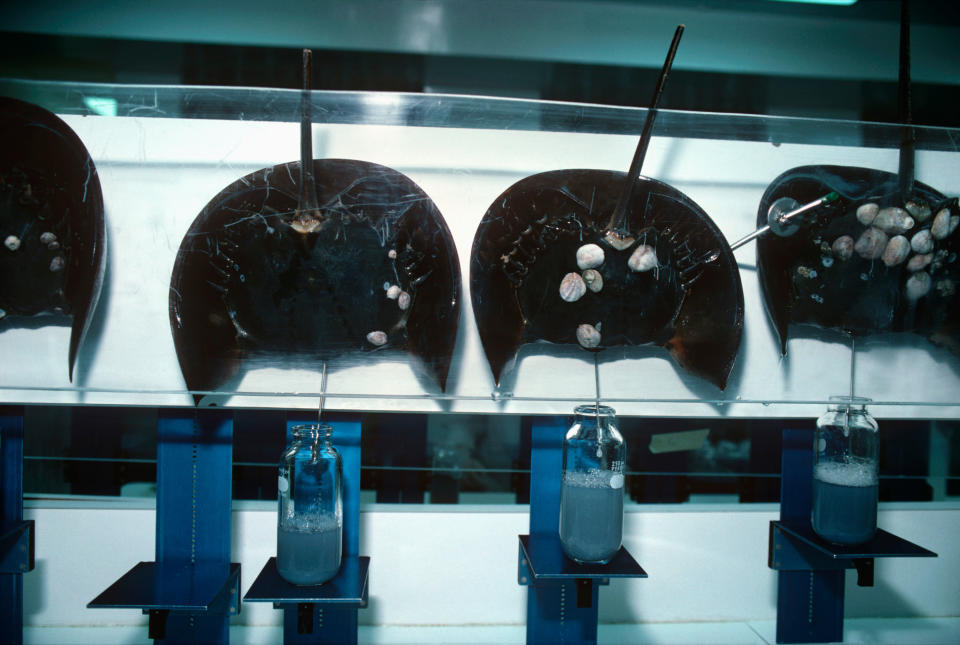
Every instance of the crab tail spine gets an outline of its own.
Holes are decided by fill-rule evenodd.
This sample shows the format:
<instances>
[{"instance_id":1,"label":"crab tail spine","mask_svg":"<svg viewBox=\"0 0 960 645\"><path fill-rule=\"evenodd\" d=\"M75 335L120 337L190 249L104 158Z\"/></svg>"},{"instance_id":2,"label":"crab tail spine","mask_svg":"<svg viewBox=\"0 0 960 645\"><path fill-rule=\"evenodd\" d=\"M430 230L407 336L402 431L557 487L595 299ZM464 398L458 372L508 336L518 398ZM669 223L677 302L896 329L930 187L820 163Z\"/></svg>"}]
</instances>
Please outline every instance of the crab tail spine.
<instances>
[{"instance_id":1,"label":"crab tail spine","mask_svg":"<svg viewBox=\"0 0 960 645\"><path fill-rule=\"evenodd\" d=\"M300 163L299 197L297 211L297 217L317 217L318 201L315 182L313 175L313 148L311 111L312 107L311 94L311 66L312 52L308 49L303 49L303 90L301 96Z\"/></svg>"},{"instance_id":2,"label":"crab tail spine","mask_svg":"<svg viewBox=\"0 0 960 645\"><path fill-rule=\"evenodd\" d=\"M901 140L899 160L899 186L901 198L904 203L910 199L913 193L914 177L914 158L915 136L912 126L911 103L910 44L910 31L909 0L901 0L898 99L898 108L900 121L903 125Z\"/></svg>"},{"instance_id":3,"label":"crab tail spine","mask_svg":"<svg viewBox=\"0 0 960 645\"><path fill-rule=\"evenodd\" d=\"M626 184L608 225L608 233L613 232L624 237L630 234L627 228L628 205L631 201L636 184L639 177L650 140L659 105L685 25L679 24L676 30L658 79L642 131L641 136L628 172Z\"/></svg>"}]
</instances>

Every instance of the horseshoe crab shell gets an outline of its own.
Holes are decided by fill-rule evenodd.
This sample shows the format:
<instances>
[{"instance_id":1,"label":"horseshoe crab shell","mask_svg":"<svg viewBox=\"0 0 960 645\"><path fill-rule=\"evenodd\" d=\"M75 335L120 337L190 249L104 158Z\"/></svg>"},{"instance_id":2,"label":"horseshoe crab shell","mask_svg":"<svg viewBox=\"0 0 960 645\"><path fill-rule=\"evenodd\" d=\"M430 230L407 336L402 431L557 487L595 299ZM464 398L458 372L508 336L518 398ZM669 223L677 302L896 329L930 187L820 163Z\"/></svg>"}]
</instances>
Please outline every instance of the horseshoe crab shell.
<instances>
[{"instance_id":1,"label":"horseshoe crab shell","mask_svg":"<svg viewBox=\"0 0 960 645\"><path fill-rule=\"evenodd\" d=\"M409 177L384 166L357 160L327 159L312 161L312 175L316 190L318 223L308 232L297 231L292 216L297 208L299 161L262 169L233 182L205 206L181 243L171 281L169 311L176 351L189 390L214 390L237 372L241 363L254 352L316 358L318 362L352 350L373 351L381 347L402 348L422 361L433 378L444 389L454 346L460 305L459 262L449 229L432 200ZM409 295L409 307L403 311L385 291L393 284Z\"/></svg>"},{"instance_id":2,"label":"horseshoe crab shell","mask_svg":"<svg viewBox=\"0 0 960 645\"><path fill-rule=\"evenodd\" d=\"M780 197L791 197L801 203L812 201L831 191L836 191L842 198L791 237L766 236L758 240L757 253L759 277L765 305L775 327L785 355L790 323L807 324L845 331L859 335L891 331L915 331L960 353L960 302L950 289L932 290L918 298L908 297L908 280L921 261L913 261L919 254L912 248L906 261L888 267L882 260L854 253L841 258L833 247L837 239L848 236L858 240L867 227L857 216L864 204L876 204L881 208L904 208L898 175L874 169L824 165L796 167L780 175L768 187L760 203L757 221L766 223L769 206ZM960 264L956 261L960 244L955 234L936 241L930 271L934 284L945 281L955 283L960 277ZM934 214L947 209L952 214L960 214L956 199L949 199L928 185L914 181L910 200L930 208ZM921 235L933 225L929 217L925 222L916 224L908 235ZM797 271L801 266L816 267L816 278L805 277Z\"/></svg>"},{"instance_id":3,"label":"horseshoe crab shell","mask_svg":"<svg viewBox=\"0 0 960 645\"><path fill-rule=\"evenodd\" d=\"M685 194L657 180L639 176L629 205L627 223L632 243L618 249L604 235L628 176L622 172L595 170L561 170L537 174L520 180L498 197L482 219L475 236L471 256L471 298L483 347L497 384L521 345L540 340L581 346L576 333L580 325L602 323L602 338L595 350L616 345L656 344L667 348L678 365L724 389L739 347L743 323L743 293L736 263L726 239L705 212ZM578 269L577 250L588 243L602 248L605 262L594 269L602 275L603 289L569 303L557 295L563 276ZM644 243L655 249L661 265L643 273L630 270L627 263L635 249Z\"/></svg>"},{"instance_id":4,"label":"horseshoe crab shell","mask_svg":"<svg viewBox=\"0 0 960 645\"><path fill-rule=\"evenodd\" d=\"M89 327L104 279L106 235L101 187L95 166L86 148L70 127L55 115L39 106L0 96L0 238L10 242L0 249L0 308L5 314L0 325L17 324L17 318L55 313L72 316L68 361L68 371L71 382L79 349Z\"/></svg>"}]
</instances>

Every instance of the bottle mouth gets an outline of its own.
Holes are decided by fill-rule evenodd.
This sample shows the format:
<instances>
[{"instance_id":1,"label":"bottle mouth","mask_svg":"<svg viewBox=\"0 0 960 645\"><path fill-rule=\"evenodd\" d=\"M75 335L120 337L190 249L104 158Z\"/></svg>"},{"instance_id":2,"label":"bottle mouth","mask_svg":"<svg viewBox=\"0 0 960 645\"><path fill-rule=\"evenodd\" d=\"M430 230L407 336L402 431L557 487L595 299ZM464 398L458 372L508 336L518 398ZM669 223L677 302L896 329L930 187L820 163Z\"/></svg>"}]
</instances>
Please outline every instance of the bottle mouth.
<instances>
[{"instance_id":1,"label":"bottle mouth","mask_svg":"<svg viewBox=\"0 0 960 645\"><path fill-rule=\"evenodd\" d=\"M301 424L293 426L291 432L294 438L303 439L311 439L323 436L330 437L333 431L332 427L328 424L311 423L313 424Z\"/></svg>"},{"instance_id":2,"label":"bottle mouth","mask_svg":"<svg viewBox=\"0 0 960 645\"><path fill-rule=\"evenodd\" d=\"M844 395L831 395L829 398L829 405L832 409L855 408L865 408L867 404L871 403L873 399L866 397Z\"/></svg>"},{"instance_id":3,"label":"bottle mouth","mask_svg":"<svg viewBox=\"0 0 960 645\"><path fill-rule=\"evenodd\" d=\"M592 404L584 404L576 407L574 412L576 415L593 416L615 416L616 413L614 409L608 406Z\"/></svg>"}]
</instances>

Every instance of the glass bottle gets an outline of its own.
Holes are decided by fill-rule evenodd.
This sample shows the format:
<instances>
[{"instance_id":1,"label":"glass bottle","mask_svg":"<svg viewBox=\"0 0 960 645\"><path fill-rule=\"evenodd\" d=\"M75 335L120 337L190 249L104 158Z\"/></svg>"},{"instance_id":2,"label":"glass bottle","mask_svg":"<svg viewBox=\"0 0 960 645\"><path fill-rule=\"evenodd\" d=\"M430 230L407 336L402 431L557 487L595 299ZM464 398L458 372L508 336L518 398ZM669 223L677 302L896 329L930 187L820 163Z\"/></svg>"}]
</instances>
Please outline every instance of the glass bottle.
<instances>
[{"instance_id":1,"label":"glass bottle","mask_svg":"<svg viewBox=\"0 0 960 645\"><path fill-rule=\"evenodd\" d=\"M560 540L564 553L571 559L580 563L607 563L621 547L623 522L625 445L616 425L615 411L610 406L582 405L576 408L574 421L565 436L563 448L563 468L561 490L559 528Z\"/></svg>"},{"instance_id":2,"label":"glass bottle","mask_svg":"<svg viewBox=\"0 0 960 645\"><path fill-rule=\"evenodd\" d=\"M870 540L876 532L878 492L878 425L864 408L869 399L836 395L831 401L828 411L818 419L815 437L811 520L813 529L823 539L840 544L859 544Z\"/></svg>"},{"instance_id":3,"label":"glass bottle","mask_svg":"<svg viewBox=\"0 0 960 645\"><path fill-rule=\"evenodd\" d=\"M331 444L332 427L326 424L296 425L292 430L292 437L280 461L278 485L278 517L277 568L280 576L292 584L303 585L315 585L331 580L339 570L342 553L342 464L340 455Z\"/></svg>"}]
</instances>

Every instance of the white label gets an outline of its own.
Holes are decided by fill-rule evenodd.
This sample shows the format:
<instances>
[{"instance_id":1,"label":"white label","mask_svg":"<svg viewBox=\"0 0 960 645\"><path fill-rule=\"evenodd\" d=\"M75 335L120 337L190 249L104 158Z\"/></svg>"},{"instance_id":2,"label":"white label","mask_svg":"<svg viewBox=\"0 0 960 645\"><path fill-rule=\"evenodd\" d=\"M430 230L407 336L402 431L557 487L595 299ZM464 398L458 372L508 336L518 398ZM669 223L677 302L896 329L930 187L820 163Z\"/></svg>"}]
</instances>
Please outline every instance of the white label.
<instances>
[{"instance_id":1,"label":"white label","mask_svg":"<svg viewBox=\"0 0 960 645\"><path fill-rule=\"evenodd\" d=\"M289 484L287 478L283 476L278 476L278 489L280 493L286 492L289 488Z\"/></svg>"},{"instance_id":2,"label":"white label","mask_svg":"<svg viewBox=\"0 0 960 645\"><path fill-rule=\"evenodd\" d=\"M709 434L709 429L696 430L673 432L656 434L652 435L649 445L649 451L654 454L682 451L692 451L697 450L703 445Z\"/></svg>"}]
</instances>

